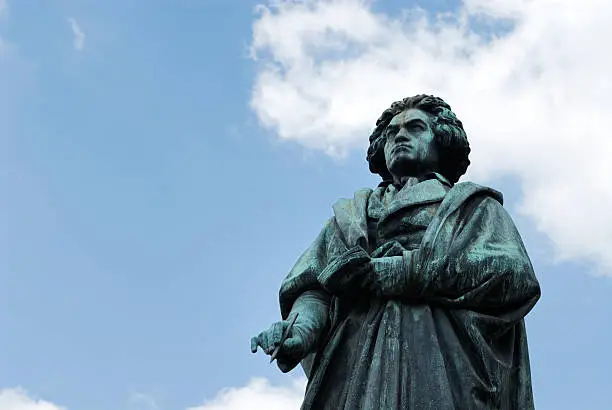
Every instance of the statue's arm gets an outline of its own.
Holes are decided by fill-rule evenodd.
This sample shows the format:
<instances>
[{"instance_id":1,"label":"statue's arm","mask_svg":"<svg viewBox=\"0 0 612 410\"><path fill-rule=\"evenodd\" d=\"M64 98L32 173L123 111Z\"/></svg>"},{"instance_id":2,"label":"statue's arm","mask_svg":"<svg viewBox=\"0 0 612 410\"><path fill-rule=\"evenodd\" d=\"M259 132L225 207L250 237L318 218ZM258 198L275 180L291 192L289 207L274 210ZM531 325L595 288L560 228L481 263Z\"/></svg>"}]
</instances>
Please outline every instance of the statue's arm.
<instances>
[{"instance_id":1,"label":"statue's arm","mask_svg":"<svg viewBox=\"0 0 612 410\"><path fill-rule=\"evenodd\" d=\"M512 220L500 203L491 197L477 198L477 204L473 204L470 214L455 222L460 226L453 235L442 236L434 251L432 260L424 262L422 250L406 251L400 256L395 256L371 259L370 264L382 293L394 294L418 301L438 303L454 308L493 311L511 310L520 307L527 313L539 298L540 289L530 261L519 234ZM447 232L454 227L443 227Z\"/></svg>"},{"instance_id":2,"label":"statue's arm","mask_svg":"<svg viewBox=\"0 0 612 410\"><path fill-rule=\"evenodd\" d=\"M298 319L301 329L307 330L309 337L316 340L315 346L328 326L331 294L322 287L317 276L323 271L328 264L329 259L333 257L335 251L341 252L345 250L346 246L337 234L335 218L330 218L326 223L317 237L309 247L299 258L281 285L279 296L282 320L286 320L292 313L299 313Z\"/></svg>"}]
</instances>

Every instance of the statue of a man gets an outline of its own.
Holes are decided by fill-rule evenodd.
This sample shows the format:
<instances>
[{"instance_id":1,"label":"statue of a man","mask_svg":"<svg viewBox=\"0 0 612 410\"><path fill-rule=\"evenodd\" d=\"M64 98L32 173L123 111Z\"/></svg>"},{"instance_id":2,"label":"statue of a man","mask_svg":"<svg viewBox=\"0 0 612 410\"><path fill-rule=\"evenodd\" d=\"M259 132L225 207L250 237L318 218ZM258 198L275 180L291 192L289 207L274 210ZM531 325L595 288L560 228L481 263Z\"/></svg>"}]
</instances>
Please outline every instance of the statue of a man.
<instances>
[{"instance_id":1,"label":"statue of a man","mask_svg":"<svg viewBox=\"0 0 612 410\"><path fill-rule=\"evenodd\" d=\"M512 219L502 206L502 193L468 182L457 183L468 167L469 144L461 122L442 99L427 95L418 95L394 103L380 117L371 136L367 157L370 169L384 179L376 189L359 189L352 199L340 199L333 207L334 213L312 245L303 253L280 287L281 320L252 339L252 352L260 348L269 355L279 346L277 365L285 373L301 362L308 379L302 410L340 409L485 410L525 410L534 408L524 318L540 298L540 289L529 258ZM281 346L281 338L297 313L297 317Z\"/></svg>"}]
</instances>

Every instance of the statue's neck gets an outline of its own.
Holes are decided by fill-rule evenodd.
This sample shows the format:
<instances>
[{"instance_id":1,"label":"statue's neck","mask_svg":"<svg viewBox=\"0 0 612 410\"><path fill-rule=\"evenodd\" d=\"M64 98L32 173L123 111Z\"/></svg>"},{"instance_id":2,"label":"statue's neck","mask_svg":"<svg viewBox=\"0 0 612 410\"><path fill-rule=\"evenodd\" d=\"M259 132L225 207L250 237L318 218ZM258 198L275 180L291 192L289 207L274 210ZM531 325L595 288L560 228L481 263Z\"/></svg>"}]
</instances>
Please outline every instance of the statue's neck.
<instances>
[{"instance_id":1,"label":"statue's neck","mask_svg":"<svg viewBox=\"0 0 612 410\"><path fill-rule=\"evenodd\" d=\"M425 180L430 176L433 171L428 171L421 173L417 176L393 176L393 184L398 187L411 186L416 184Z\"/></svg>"},{"instance_id":2,"label":"statue's neck","mask_svg":"<svg viewBox=\"0 0 612 410\"><path fill-rule=\"evenodd\" d=\"M394 177L393 180L394 185L399 186L397 187L411 186L416 184L420 182L422 179L421 177L409 176L404 176L400 177Z\"/></svg>"}]
</instances>

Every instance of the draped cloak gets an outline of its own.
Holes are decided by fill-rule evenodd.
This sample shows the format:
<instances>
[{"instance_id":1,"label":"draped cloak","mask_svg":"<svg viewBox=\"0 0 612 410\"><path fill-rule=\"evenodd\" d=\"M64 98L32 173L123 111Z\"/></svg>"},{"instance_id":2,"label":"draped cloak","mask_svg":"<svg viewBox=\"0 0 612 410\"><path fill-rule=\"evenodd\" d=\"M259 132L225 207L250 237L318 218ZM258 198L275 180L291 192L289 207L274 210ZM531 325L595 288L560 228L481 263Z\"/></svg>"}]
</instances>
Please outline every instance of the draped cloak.
<instances>
[{"instance_id":1,"label":"draped cloak","mask_svg":"<svg viewBox=\"0 0 612 410\"><path fill-rule=\"evenodd\" d=\"M352 199L341 199L333 207L334 213L313 243L302 255L281 285L280 300L282 319L287 318L296 299L305 291L319 291L330 300L329 319L314 351L301 361L308 380L302 410L344 409L475 410L525 410L534 408L524 318L539 299L540 289L524 245L511 218L502 206L503 200L500 192L468 182L450 185L439 176L404 188L389 198L389 186L358 190ZM389 256L401 257L404 262L396 269L403 269L406 279L402 295L394 297L353 298L330 289L325 278L355 261Z\"/></svg>"}]
</instances>

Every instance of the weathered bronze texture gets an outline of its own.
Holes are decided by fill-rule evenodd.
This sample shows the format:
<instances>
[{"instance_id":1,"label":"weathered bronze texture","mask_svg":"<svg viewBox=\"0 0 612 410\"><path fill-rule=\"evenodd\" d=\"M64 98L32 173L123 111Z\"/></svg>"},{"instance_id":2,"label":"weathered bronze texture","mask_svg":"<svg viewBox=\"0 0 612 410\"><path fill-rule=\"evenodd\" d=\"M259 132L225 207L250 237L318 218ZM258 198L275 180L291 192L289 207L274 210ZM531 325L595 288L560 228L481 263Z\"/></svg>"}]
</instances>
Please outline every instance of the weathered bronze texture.
<instances>
[{"instance_id":1,"label":"weathered bronze texture","mask_svg":"<svg viewBox=\"0 0 612 410\"><path fill-rule=\"evenodd\" d=\"M534 407L524 318L540 298L540 289L529 258L514 223L502 205L502 194L493 189L458 180L468 167L469 144L461 122L442 99L426 95L419 95L396 102L381 115L371 136L367 157L370 169L384 179L376 189L359 189L352 199L340 199L333 207L333 214L311 246L304 252L280 286L281 320L251 340L253 353L260 347L269 355L278 347L277 365L285 373L301 363L308 378L302 410L347 409L473 410L480 409L526 410ZM300 313L283 344L281 338L289 326L288 316Z\"/></svg>"}]
</instances>

